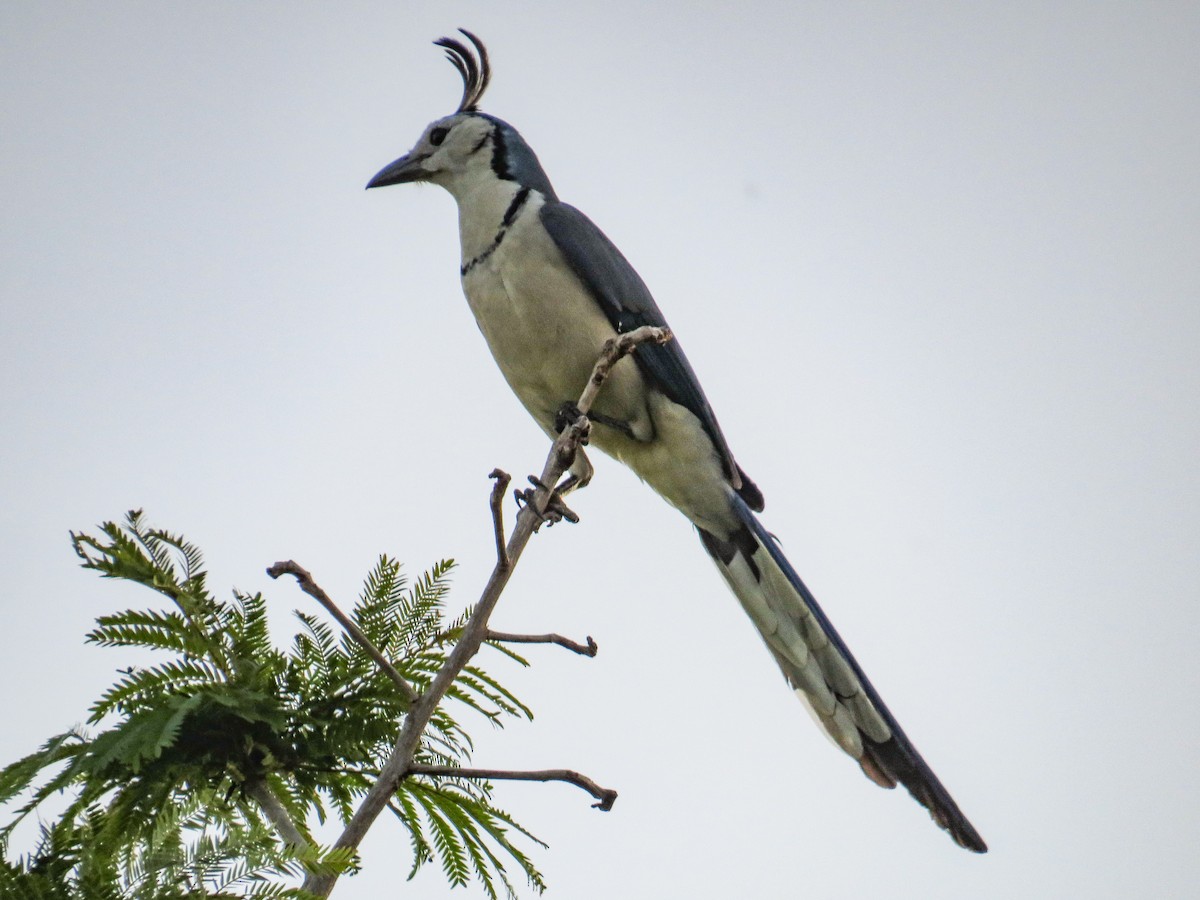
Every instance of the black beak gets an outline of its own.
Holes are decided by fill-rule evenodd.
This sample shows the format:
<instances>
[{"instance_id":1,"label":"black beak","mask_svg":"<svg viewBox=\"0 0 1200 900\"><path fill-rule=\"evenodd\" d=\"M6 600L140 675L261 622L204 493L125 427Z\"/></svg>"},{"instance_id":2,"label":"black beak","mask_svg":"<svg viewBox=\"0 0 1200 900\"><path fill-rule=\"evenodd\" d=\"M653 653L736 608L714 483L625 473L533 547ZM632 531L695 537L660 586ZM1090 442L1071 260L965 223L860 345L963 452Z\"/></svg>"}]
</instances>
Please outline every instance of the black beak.
<instances>
[{"instance_id":1,"label":"black beak","mask_svg":"<svg viewBox=\"0 0 1200 900\"><path fill-rule=\"evenodd\" d=\"M401 157L383 168L367 183L367 189L423 180L428 177L428 173L419 165L428 155L415 155L410 153Z\"/></svg>"}]
</instances>

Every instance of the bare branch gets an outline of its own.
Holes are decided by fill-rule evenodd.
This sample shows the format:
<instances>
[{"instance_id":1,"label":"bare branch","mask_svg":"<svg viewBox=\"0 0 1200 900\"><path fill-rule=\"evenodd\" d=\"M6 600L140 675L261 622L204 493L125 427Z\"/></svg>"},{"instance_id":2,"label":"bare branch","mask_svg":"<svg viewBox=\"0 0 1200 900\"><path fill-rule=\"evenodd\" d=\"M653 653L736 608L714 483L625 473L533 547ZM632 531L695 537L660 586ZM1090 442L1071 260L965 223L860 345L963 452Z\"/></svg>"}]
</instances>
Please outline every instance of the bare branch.
<instances>
[{"instance_id":1,"label":"bare branch","mask_svg":"<svg viewBox=\"0 0 1200 900\"><path fill-rule=\"evenodd\" d=\"M611 370L623 357L633 351L637 345L651 341L661 344L669 342L673 338L669 328L646 325L606 341L601 354L595 365L590 379L581 396L577 406L580 412L586 415L590 411L603 384Z\"/></svg>"},{"instance_id":2,"label":"bare branch","mask_svg":"<svg viewBox=\"0 0 1200 900\"><path fill-rule=\"evenodd\" d=\"M595 657L598 651L598 646L592 637L588 635L586 645L576 642L556 633L536 635L513 634L488 630L485 640L498 642L531 644L536 643L550 643L559 645L576 653L590 657Z\"/></svg>"},{"instance_id":3,"label":"bare branch","mask_svg":"<svg viewBox=\"0 0 1200 900\"><path fill-rule=\"evenodd\" d=\"M410 767L410 774L438 777L456 777L473 779L538 781L542 782L559 781L570 783L588 792L599 801L592 806L602 811L610 811L617 798L617 791L601 787L589 778L575 771L566 769L556 769L529 771L469 768L415 764Z\"/></svg>"},{"instance_id":4,"label":"bare branch","mask_svg":"<svg viewBox=\"0 0 1200 900\"><path fill-rule=\"evenodd\" d=\"M577 404L581 416L558 435L548 456L532 500L518 514L512 534L464 628L460 639L427 689L413 704L406 716L392 753L335 844L337 848L357 848L373 823L409 772L422 735L441 700L486 638L489 619L521 555L537 527L542 523L556 484L571 464L582 441L586 439L590 426L586 416L613 366L639 344L651 340L662 343L672 339L669 329L645 326L607 341ZM338 875L308 876L303 888L319 897L329 897Z\"/></svg>"},{"instance_id":5,"label":"bare branch","mask_svg":"<svg viewBox=\"0 0 1200 900\"><path fill-rule=\"evenodd\" d=\"M404 697L411 703L415 703L418 698L417 692L384 655L355 624L352 620L343 613L321 587L314 582L309 572L292 560L278 562L266 570L267 574L275 580L283 574L294 575L303 591L313 597L331 614L353 639L368 653L381 669L397 686Z\"/></svg>"},{"instance_id":6,"label":"bare branch","mask_svg":"<svg viewBox=\"0 0 1200 900\"><path fill-rule=\"evenodd\" d=\"M511 566L505 544L505 537L503 521L503 501L504 495L511 478L509 474L496 467L488 476L496 480L490 498L490 503L495 535L498 564L505 567Z\"/></svg>"},{"instance_id":7,"label":"bare branch","mask_svg":"<svg viewBox=\"0 0 1200 900\"><path fill-rule=\"evenodd\" d=\"M310 850L309 842L300 831L285 808L266 782L260 779L245 782L247 794L256 801L285 842L302 851Z\"/></svg>"}]
</instances>

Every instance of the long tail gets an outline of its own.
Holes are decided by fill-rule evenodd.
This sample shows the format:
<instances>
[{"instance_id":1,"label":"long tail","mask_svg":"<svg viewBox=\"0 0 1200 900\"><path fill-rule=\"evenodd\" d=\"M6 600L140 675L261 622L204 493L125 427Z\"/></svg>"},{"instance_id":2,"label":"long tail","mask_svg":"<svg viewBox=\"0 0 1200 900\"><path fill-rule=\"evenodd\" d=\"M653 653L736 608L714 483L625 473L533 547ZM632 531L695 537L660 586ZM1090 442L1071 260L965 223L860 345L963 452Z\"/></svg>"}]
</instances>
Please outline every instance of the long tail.
<instances>
[{"instance_id":1,"label":"long tail","mask_svg":"<svg viewBox=\"0 0 1200 900\"><path fill-rule=\"evenodd\" d=\"M778 545L741 498L734 495L732 507L743 525L726 540L699 528L701 539L740 603L751 618L788 681L833 740L859 763L866 776L884 788L894 788L899 781L929 811L932 818L962 847L982 854L988 848L891 714L812 595L783 554Z\"/></svg>"}]
</instances>

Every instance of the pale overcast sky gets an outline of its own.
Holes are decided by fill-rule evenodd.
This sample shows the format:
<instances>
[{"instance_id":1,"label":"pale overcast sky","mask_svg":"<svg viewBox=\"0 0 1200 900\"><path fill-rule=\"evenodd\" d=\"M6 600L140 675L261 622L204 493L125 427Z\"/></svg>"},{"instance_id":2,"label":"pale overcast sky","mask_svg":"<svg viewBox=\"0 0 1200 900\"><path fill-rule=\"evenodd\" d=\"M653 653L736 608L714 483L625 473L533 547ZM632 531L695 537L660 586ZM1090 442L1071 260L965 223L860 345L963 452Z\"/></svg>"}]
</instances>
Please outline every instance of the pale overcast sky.
<instances>
[{"instance_id":1,"label":"pale overcast sky","mask_svg":"<svg viewBox=\"0 0 1200 900\"><path fill-rule=\"evenodd\" d=\"M576 768L621 792L608 815L567 785L502 785L499 801L552 846L536 855L557 898L1184 897L1200 882L1199 568L1200 7L1193 3L615 3L4 4L0 9L0 544L5 763L81 719L124 657L81 644L94 615L154 600L78 570L66 536L136 507L205 548L215 588L266 592L284 630L308 598L263 573L275 559L295 558L347 605L378 553L396 554L416 573L441 556L460 559L455 606L473 600L492 563L486 472L539 470L547 446L496 372L459 291L454 201L436 187L363 192L367 179L458 103L460 80L429 41L466 25L488 42L496 74L483 108L513 123L537 150L561 197L585 210L638 266L687 350L738 458L767 494L766 519L896 715L993 849L983 858L958 850L909 797L876 789L813 728L683 519L614 463L600 459L596 481L574 504L584 522L539 535L493 620L498 628L595 636L597 660L536 648L529 673L505 672L538 719L498 734L479 722L477 765ZM407 885L408 841L384 819L364 846L365 873L338 888L344 898L453 896L435 869Z\"/></svg>"}]
</instances>

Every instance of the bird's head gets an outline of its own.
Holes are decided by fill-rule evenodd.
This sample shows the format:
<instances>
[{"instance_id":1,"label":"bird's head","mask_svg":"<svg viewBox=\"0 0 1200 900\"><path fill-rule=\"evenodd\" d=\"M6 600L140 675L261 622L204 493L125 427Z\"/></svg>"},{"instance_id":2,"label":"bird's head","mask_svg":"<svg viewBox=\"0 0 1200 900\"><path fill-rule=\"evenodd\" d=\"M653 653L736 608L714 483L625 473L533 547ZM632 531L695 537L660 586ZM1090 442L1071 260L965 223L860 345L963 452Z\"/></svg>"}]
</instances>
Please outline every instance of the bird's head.
<instances>
[{"instance_id":1,"label":"bird's head","mask_svg":"<svg viewBox=\"0 0 1200 900\"><path fill-rule=\"evenodd\" d=\"M445 37L433 42L445 50L446 56L459 72L463 81L463 94L458 108L453 114L430 123L411 150L379 171L367 184L367 188L414 182L432 182L446 188L456 195L482 182L501 180L538 190L549 199L556 196L535 154L516 130L506 122L479 111L478 104L490 81L491 72L487 49L471 31L459 30L473 45L474 51L457 39Z\"/></svg>"}]
</instances>

